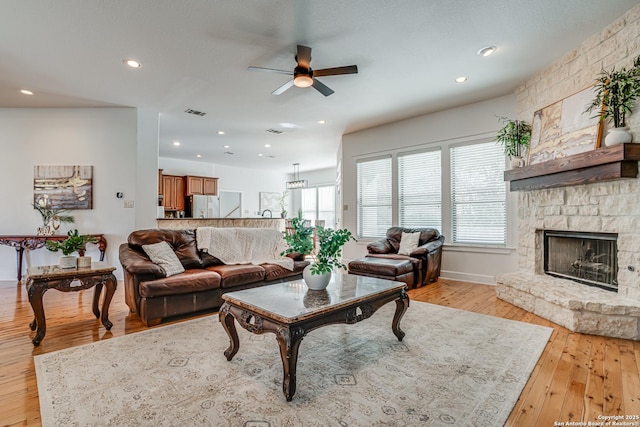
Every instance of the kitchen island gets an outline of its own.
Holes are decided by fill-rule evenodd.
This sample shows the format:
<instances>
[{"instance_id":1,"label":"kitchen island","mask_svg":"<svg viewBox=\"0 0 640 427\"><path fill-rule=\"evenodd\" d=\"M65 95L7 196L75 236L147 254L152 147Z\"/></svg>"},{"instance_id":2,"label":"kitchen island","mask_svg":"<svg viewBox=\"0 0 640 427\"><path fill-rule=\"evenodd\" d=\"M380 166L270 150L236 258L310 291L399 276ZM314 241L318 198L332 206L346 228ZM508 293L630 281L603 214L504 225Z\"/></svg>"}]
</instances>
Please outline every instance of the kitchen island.
<instances>
[{"instance_id":1,"label":"kitchen island","mask_svg":"<svg viewBox=\"0 0 640 427\"><path fill-rule=\"evenodd\" d=\"M158 229L168 229L172 230L191 229L195 229L199 227L211 227L228 228L237 227L260 228L271 228L283 231L285 230L285 219L279 218L260 218L190 218L168 219L157 219L157 225Z\"/></svg>"}]
</instances>

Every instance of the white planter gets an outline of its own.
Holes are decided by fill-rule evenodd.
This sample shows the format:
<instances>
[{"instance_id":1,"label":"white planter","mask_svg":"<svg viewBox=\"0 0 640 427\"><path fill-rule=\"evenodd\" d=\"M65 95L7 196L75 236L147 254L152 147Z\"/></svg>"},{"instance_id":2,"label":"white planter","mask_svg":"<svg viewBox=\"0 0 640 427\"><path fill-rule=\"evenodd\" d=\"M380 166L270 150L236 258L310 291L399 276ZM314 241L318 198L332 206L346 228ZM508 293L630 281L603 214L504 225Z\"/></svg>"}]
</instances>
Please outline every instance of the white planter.
<instances>
[{"instance_id":1,"label":"white planter","mask_svg":"<svg viewBox=\"0 0 640 427\"><path fill-rule=\"evenodd\" d=\"M629 127L620 127L618 128L609 129L607 134L605 138L605 145L610 146L618 145L624 143L628 143L632 142L632 135L629 131Z\"/></svg>"},{"instance_id":2,"label":"white planter","mask_svg":"<svg viewBox=\"0 0 640 427\"><path fill-rule=\"evenodd\" d=\"M328 285L331 279L331 273L327 273L320 275L316 275L312 274L310 269L312 265L309 265L304 268L303 273L303 278L309 289L314 290L324 290Z\"/></svg>"},{"instance_id":3,"label":"white planter","mask_svg":"<svg viewBox=\"0 0 640 427\"><path fill-rule=\"evenodd\" d=\"M90 268L91 266L92 260L90 256L82 256L77 258L77 267L80 268Z\"/></svg>"},{"instance_id":4,"label":"white planter","mask_svg":"<svg viewBox=\"0 0 640 427\"><path fill-rule=\"evenodd\" d=\"M520 156L514 156L513 158L512 156L510 163L512 168L524 167L525 163L524 159Z\"/></svg>"},{"instance_id":5,"label":"white planter","mask_svg":"<svg viewBox=\"0 0 640 427\"><path fill-rule=\"evenodd\" d=\"M60 268L65 269L76 268L77 264L77 257L75 256L61 256L59 264Z\"/></svg>"}]
</instances>

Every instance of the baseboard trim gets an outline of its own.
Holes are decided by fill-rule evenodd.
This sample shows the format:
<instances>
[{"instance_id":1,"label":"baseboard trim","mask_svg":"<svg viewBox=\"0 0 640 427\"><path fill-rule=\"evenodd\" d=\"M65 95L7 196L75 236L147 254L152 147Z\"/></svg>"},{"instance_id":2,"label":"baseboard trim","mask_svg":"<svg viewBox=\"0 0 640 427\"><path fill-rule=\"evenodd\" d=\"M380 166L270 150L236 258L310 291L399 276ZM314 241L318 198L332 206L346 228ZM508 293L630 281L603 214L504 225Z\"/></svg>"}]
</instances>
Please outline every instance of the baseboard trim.
<instances>
[{"instance_id":1,"label":"baseboard trim","mask_svg":"<svg viewBox=\"0 0 640 427\"><path fill-rule=\"evenodd\" d=\"M483 284L490 285L496 285L495 276L483 275L458 272L442 270L440 276L442 279L457 280L467 282Z\"/></svg>"}]
</instances>

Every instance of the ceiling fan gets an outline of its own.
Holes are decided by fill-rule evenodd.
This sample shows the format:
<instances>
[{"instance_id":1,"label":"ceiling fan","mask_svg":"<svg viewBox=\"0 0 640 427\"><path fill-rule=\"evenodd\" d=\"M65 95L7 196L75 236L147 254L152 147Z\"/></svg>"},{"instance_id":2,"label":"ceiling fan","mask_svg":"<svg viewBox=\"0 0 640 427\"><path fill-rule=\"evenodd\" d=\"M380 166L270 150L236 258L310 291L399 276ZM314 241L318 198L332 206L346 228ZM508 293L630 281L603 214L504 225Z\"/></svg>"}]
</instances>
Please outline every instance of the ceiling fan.
<instances>
[{"instance_id":1,"label":"ceiling fan","mask_svg":"<svg viewBox=\"0 0 640 427\"><path fill-rule=\"evenodd\" d=\"M328 68L318 70L314 70L310 67L311 55L311 48L306 46L297 45L297 51L295 57L297 64L293 71L282 70L269 68L250 66L247 70L254 71L263 71L272 72L289 75L293 75L293 79L289 81L272 92L273 95L279 95L294 85L298 87L304 88L312 86L326 97L335 92L330 88L316 79L316 77L330 76L348 74L357 74L358 70L356 65Z\"/></svg>"}]
</instances>

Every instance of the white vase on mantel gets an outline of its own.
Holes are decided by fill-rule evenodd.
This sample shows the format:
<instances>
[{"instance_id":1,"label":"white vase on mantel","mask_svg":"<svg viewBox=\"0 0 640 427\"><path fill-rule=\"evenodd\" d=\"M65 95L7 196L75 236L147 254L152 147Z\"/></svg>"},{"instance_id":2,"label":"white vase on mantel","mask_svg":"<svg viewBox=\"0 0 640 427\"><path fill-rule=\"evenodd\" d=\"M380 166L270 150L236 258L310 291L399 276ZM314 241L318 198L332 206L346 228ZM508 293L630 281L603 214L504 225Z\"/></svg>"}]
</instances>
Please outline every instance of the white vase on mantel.
<instances>
[{"instance_id":1,"label":"white vase on mantel","mask_svg":"<svg viewBox=\"0 0 640 427\"><path fill-rule=\"evenodd\" d=\"M521 156L512 156L510 160L511 167L513 168L517 168L522 167L525 165L525 161L524 160Z\"/></svg>"},{"instance_id":2,"label":"white vase on mantel","mask_svg":"<svg viewBox=\"0 0 640 427\"><path fill-rule=\"evenodd\" d=\"M611 146L618 145L624 143L628 143L632 142L632 135L629 131L629 127L619 127L615 128L609 129L604 141L606 146Z\"/></svg>"}]
</instances>

